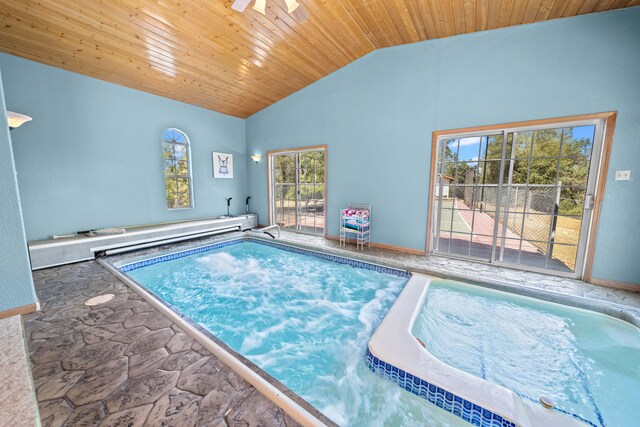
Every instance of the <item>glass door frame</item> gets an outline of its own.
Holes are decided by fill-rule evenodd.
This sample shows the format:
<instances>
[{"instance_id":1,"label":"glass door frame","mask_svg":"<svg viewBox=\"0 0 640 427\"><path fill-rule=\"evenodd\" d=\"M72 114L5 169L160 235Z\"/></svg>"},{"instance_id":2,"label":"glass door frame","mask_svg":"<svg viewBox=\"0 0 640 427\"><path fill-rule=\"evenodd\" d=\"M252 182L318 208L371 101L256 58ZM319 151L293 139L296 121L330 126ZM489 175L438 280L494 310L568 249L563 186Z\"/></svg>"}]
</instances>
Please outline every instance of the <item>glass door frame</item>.
<instances>
[{"instance_id":1,"label":"glass door frame","mask_svg":"<svg viewBox=\"0 0 640 427\"><path fill-rule=\"evenodd\" d=\"M267 151L266 155L267 159L268 206L269 225L276 225L275 187L275 170L273 160L275 156L288 154L292 155L307 152L322 152L324 155L324 192L323 190L324 205L323 212L324 224L322 233L316 233L298 229L289 231L294 231L297 233L327 237L327 206L328 158L328 150L327 145L311 146ZM296 189L296 206L295 213L297 226L299 222L298 217L300 198L299 193ZM298 188L298 161L296 156L295 172L296 188Z\"/></svg>"},{"instance_id":2,"label":"glass door frame","mask_svg":"<svg viewBox=\"0 0 640 427\"><path fill-rule=\"evenodd\" d=\"M437 131L433 133L430 179L429 208L427 226L426 253L447 257L467 259L474 262L487 263L512 268L562 276L590 280L598 221L606 177L609 156L616 116L615 112L588 115L487 126L446 131ZM505 163L513 157L505 153L509 134L515 132L594 125L595 127L588 180L585 191L585 197L590 199L590 208L583 209L582 222L580 228L580 238L577 249L575 269L573 272L564 272L498 260L496 253L503 229L507 224L499 225L500 216L510 213L509 208L496 212L494 232L490 261L457 254L436 252L439 233L438 217L441 213L441 206L442 195L435 197L437 181L440 189L445 188L444 174L436 168L438 155L443 140L470 137L478 137L502 134L503 155L500 161L500 176L497 193L498 197L496 204L499 209L502 204L502 191L505 186Z\"/></svg>"}]
</instances>

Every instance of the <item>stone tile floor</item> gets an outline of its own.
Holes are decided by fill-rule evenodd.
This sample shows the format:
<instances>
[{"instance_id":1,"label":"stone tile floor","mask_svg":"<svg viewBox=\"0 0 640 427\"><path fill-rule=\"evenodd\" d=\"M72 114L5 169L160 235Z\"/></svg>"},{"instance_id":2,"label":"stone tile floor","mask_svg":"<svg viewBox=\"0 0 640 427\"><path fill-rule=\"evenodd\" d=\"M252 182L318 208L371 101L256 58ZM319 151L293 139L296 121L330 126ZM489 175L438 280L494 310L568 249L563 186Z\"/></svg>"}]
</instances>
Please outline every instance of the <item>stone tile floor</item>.
<instances>
[{"instance_id":1,"label":"stone tile floor","mask_svg":"<svg viewBox=\"0 0 640 427\"><path fill-rule=\"evenodd\" d=\"M36 289L43 310L23 317L24 321L42 425L47 427L70 426L269 426L291 427L298 424L152 306L96 262L91 261L33 272ZM90 298L107 293L116 295L111 301L92 307L83 304Z\"/></svg>"}]
</instances>

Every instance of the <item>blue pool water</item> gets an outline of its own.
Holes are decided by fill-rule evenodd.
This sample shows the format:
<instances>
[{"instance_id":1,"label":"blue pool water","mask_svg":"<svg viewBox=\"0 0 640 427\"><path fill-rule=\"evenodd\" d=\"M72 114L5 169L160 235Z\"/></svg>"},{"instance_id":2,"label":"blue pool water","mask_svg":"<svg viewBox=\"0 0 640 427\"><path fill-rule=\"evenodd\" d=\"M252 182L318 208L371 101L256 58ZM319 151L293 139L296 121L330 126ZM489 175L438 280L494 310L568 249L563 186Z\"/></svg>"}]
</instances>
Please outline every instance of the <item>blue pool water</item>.
<instances>
[{"instance_id":1,"label":"blue pool water","mask_svg":"<svg viewBox=\"0 0 640 427\"><path fill-rule=\"evenodd\" d=\"M369 339L405 284L406 278L353 267L252 242L244 242L212 251L155 264L127 272L129 276L203 326L235 350L249 359L340 425L359 426L458 426L469 425L458 418L401 389L393 383L374 375L365 365L364 357Z\"/></svg>"},{"instance_id":2,"label":"blue pool water","mask_svg":"<svg viewBox=\"0 0 640 427\"><path fill-rule=\"evenodd\" d=\"M504 386L529 399L537 400L541 395L552 399L558 408L576 415L596 426L627 427L640 425L637 412L640 408L640 330L626 322L596 313L515 295L449 281L435 281L430 284L423 307L414 324L413 334L422 340L433 355L451 366Z\"/></svg>"}]
</instances>

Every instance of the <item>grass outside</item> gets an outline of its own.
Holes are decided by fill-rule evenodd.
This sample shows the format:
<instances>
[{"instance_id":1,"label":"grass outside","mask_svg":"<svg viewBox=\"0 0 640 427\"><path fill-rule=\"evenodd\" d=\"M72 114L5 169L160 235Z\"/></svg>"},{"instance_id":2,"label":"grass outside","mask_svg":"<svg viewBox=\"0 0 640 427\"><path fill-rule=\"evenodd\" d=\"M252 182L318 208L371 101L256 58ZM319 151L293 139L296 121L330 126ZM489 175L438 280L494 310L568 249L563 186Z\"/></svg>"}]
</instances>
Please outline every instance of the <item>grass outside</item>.
<instances>
[{"instance_id":1,"label":"grass outside","mask_svg":"<svg viewBox=\"0 0 640 427\"><path fill-rule=\"evenodd\" d=\"M570 245L577 245L580 237L581 219L559 216L557 222L552 257L560 261L574 271L577 252L577 246L567 246ZM538 248L542 254L547 254L547 245L548 233L550 228L552 217L545 215L525 215L524 230L521 236L532 245ZM510 214L509 219L508 228L517 235L520 235L522 222L522 214ZM501 218L500 223L504 223Z\"/></svg>"}]
</instances>

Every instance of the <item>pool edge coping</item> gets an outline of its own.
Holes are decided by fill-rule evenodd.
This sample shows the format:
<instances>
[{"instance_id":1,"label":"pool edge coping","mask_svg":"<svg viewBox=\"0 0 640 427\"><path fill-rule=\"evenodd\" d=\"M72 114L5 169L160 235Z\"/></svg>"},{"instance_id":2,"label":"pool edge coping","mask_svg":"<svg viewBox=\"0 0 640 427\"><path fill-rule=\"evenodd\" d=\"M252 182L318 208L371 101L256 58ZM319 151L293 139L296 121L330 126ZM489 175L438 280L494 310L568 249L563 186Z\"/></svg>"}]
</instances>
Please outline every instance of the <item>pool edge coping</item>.
<instances>
[{"instance_id":1,"label":"pool edge coping","mask_svg":"<svg viewBox=\"0 0 640 427\"><path fill-rule=\"evenodd\" d=\"M350 265L357 268L361 268L407 278L411 277L412 272L407 269L361 259L335 254L328 251L322 251L290 243L284 243L280 241L274 241L264 238L253 236L230 236L218 241L179 250L172 250L164 251L160 254L152 256L146 256L134 261L128 262L119 262L110 265L124 273L147 266L197 254L213 251L224 247L246 242L252 242L267 246L277 247L286 251L305 254L332 262ZM337 262L335 258L349 262ZM124 267L136 266L128 269L123 271ZM392 270L392 272L386 271L378 271L378 269L387 270ZM142 264L137 267L136 264Z\"/></svg>"}]
</instances>

